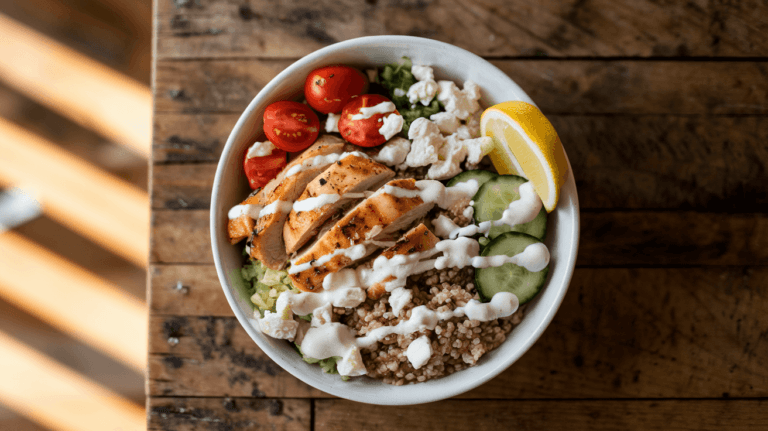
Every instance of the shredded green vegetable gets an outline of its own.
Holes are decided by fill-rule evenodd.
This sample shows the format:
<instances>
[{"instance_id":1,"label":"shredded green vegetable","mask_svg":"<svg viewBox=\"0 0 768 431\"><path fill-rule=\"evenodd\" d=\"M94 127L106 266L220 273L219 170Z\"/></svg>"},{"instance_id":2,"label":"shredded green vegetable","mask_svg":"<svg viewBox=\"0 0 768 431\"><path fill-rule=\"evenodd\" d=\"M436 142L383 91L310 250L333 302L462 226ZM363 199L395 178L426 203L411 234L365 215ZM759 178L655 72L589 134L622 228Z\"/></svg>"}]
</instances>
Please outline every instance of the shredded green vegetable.
<instances>
[{"instance_id":1,"label":"shredded green vegetable","mask_svg":"<svg viewBox=\"0 0 768 431\"><path fill-rule=\"evenodd\" d=\"M278 297L282 292L290 290L297 292L299 291L293 287L289 277L287 271L278 271L267 268L258 260L251 260L242 267L241 274L246 283L250 288L247 293L251 295L251 301L259 311L262 318L265 310L276 311L276 301Z\"/></svg>"}]
</instances>

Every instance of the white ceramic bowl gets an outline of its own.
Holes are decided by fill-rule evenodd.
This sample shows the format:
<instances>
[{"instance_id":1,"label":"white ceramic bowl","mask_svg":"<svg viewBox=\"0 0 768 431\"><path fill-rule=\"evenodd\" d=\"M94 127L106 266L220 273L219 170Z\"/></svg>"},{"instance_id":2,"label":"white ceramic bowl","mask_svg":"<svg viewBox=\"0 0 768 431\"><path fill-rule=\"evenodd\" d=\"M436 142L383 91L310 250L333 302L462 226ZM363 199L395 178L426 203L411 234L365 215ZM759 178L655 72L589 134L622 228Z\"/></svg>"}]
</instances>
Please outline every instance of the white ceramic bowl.
<instances>
[{"instance_id":1,"label":"white ceramic bowl","mask_svg":"<svg viewBox=\"0 0 768 431\"><path fill-rule=\"evenodd\" d=\"M215 264L224 293L238 320L259 347L273 360L291 374L308 384L327 393L354 401L384 405L404 405L431 402L454 396L472 389L495 377L521 357L541 335L553 318L564 297L574 269L579 239L579 208L574 178L571 172L562 190L558 208L550 214L546 243L552 255L547 283L540 294L529 304L522 322L514 328L502 345L484 356L475 366L442 378L412 385L392 386L367 377L358 377L345 382L337 375L324 374L318 366L305 363L288 342L263 335L256 325L248 299L239 293L229 275L243 264L242 243L232 246L226 238L227 210L242 201L249 192L241 163L242 152L262 132L262 113L270 103L297 98L302 93L305 78L312 69L331 64L342 64L365 68L395 62L403 56L409 56L415 64L433 65L437 79L448 79L460 83L471 79L482 88L482 104L487 107L507 100L521 100L533 103L526 93L509 77L487 61L463 49L444 43L423 38L400 36L373 36L344 41L311 53L288 67L265 86L256 96L238 120L226 143L217 168L212 194L210 230Z\"/></svg>"}]
</instances>

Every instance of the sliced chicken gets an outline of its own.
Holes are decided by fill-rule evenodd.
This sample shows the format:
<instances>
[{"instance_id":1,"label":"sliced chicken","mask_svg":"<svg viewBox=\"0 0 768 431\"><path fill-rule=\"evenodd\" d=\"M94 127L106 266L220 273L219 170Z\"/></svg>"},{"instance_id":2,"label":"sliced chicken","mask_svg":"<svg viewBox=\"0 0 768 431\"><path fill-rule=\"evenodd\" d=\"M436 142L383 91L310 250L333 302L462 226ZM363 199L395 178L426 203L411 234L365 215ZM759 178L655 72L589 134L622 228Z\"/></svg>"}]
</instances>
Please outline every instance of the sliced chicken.
<instances>
[{"instance_id":1,"label":"sliced chicken","mask_svg":"<svg viewBox=\"0 0 768 431\"><path fill-rule=\"evenodd\" d=\"M235 244L249 237L255 224L255 220L247 214L242 214L235 218L230 218L228 222L228 233L231 244ZM250 205L257 209L264 207L265 195L262 188L252 194L246 199L237 207ZM238 211L241 213L244 211Z\"/></svg>"},{"instance_id":2,"label":"sliced chicken","mask_svg":"<svg viewBox=\"0 0 768 431\"><path fill-rule=\"evenodd\" d=\"M310 147L298 157L290 162L277 177L268 183L262 191L265 197L263 201L263 208L255 225L250 238L250 256L261 261L267 267L273 269L280 269L285 265L287 258L283 237L283 227L294 201L301 195L307 184L330 165L338 160L338 155L343 152L345 145L343 139L330 135L323 135Z\"/></svg>"},{"instance_id":3,"label":"sliced chicken","mask_svg":"<svg viewBox=\"0 0 768 431\"><path fill-rule=\"evenodd\" d=\"M289 255L302 247L335 212L354 199L364 198L364 191L378 188L393 177L395 173L385 166L367 158L356 155L350 154L331 165L322 173L309 183L303 193L296 201L283 230L286 251Z\"/></svg>"},{"instance_id":4,"label":"sliced chicken","mask_svg":"<svg viewBox=\"0 0 768 431\"><path fill-rule=\"evenodd\" d=\"M418 253L431 249L440 241L424 224L420 224L410 230L392 246L383 251L382 255L389 259L396 255L404 255ZM380 282L368 287L367 294L370 299L378 299L386 293L385 283L394 280L395 276L389 276Z\"/></svg>"},{"instance_id":5,"label":"sliced chicken","mask_svg":"<svg viewBox=\"0 0 768 431\"><path fill-rule=\"evenodd\" d=\"M399 179L391 181L374 194L360 203L341 219L325 234L303 254L292 262L292 270L297 272L290 272L294 287L306 291L318 291L322 289L322 282L326 275L337 271L370 254L377 248L375 241L384 238L393 233L408 226L414 221L428 212L434 206L433 202L425 203L418 195L419 190L414 179Z\"/></svg>"}]
</instances>

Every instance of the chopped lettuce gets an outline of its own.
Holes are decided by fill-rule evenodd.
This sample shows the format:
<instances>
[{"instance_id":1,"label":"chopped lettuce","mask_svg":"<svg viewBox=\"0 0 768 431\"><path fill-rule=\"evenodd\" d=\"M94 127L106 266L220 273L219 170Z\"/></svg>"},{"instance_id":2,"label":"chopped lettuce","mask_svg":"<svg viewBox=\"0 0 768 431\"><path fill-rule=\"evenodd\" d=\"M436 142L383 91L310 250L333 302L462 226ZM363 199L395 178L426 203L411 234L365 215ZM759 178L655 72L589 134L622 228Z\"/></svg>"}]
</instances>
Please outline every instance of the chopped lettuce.
<instances>
[{"instance_id":1,"label":"chopped lettuce","mask_svg":"<svg viewBox=\"0 0 768 431\"><path fill-rule=\"evenodd\" d=\"M411 123L416 119L422 117L428 117L443 110L439 102L434 98L427 107L419 103L411 105L407 95L410 86L418 82L411 72L412 64L411 60L407 57L403 57L403 63L386 64L379 76L380 83L388 90L390 100L391 99L404 119L404 123L402 133L407 137L408 130ZM395 93L402 94L399 96Z\"/></svg>"},{"instance_id":2,"label":"chopped lettuce","mask_svg":"<svg viewBox=\"0 0 768 431\"><path fill-rule=\"evenodd\" d=\"M416 80L411 72L412 64L411 60L407 57L403 57L403 62L390 64L385 65L379 77L380 82L389 92L390 98L399 110L410 107L409 99L406 94L411 85L415 84ZM395 89L401 89L403 95L399 96L395 95Z\"/></svg>"},{"instance_id":3,"label":"chopped lettuce","mask_svg":"<svg viewBox=\"0 0 768 431\"><path fill-rule=\"evenodd\" d=\"M279 271L268 269L259 260L251 260L241 268L241 274L247 285L250 286L248 292L251 296L251 301L259 311L263 317L265 310L276 311L276 300L282 292L290 290L298 292L292 285L286 271Z\"/></svg>"}]
</instances>

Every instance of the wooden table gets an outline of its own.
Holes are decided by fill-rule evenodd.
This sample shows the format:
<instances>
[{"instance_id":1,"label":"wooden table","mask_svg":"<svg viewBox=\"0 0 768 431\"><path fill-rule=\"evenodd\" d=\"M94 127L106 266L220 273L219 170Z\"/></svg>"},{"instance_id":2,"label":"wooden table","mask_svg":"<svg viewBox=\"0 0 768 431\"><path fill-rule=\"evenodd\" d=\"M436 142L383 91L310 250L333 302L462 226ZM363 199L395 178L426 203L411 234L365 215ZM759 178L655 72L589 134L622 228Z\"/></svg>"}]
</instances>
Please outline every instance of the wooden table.
<instances>
[{"instance_id":1,"label":"wooden table","mask_svg":"<svg viewBox=\"0 0 768 431\"><path fill-rule=\"evenodd\" d=\"M664 6L653 0L599 1L366 1L305 0L279 3L262 0L156 0L155 106L152 193L151 301L148 391L149 429L165 430L284 429L461 429L768 429L768 237L768 37L768 5L764 2L677 2ZM265 83L297 58L336 41L372 34L410 34L450 42L488 58L522 86L555 124L573 166L582 207L581 241L576 273L560 311L541 339L516 364L491 382L456 398L423 406L375 407L333 398L298 381L264 355L240 327L224 298L213 267L208 228L210 192L218 155L239 114Z\"/></svg>"}]
</instances>

